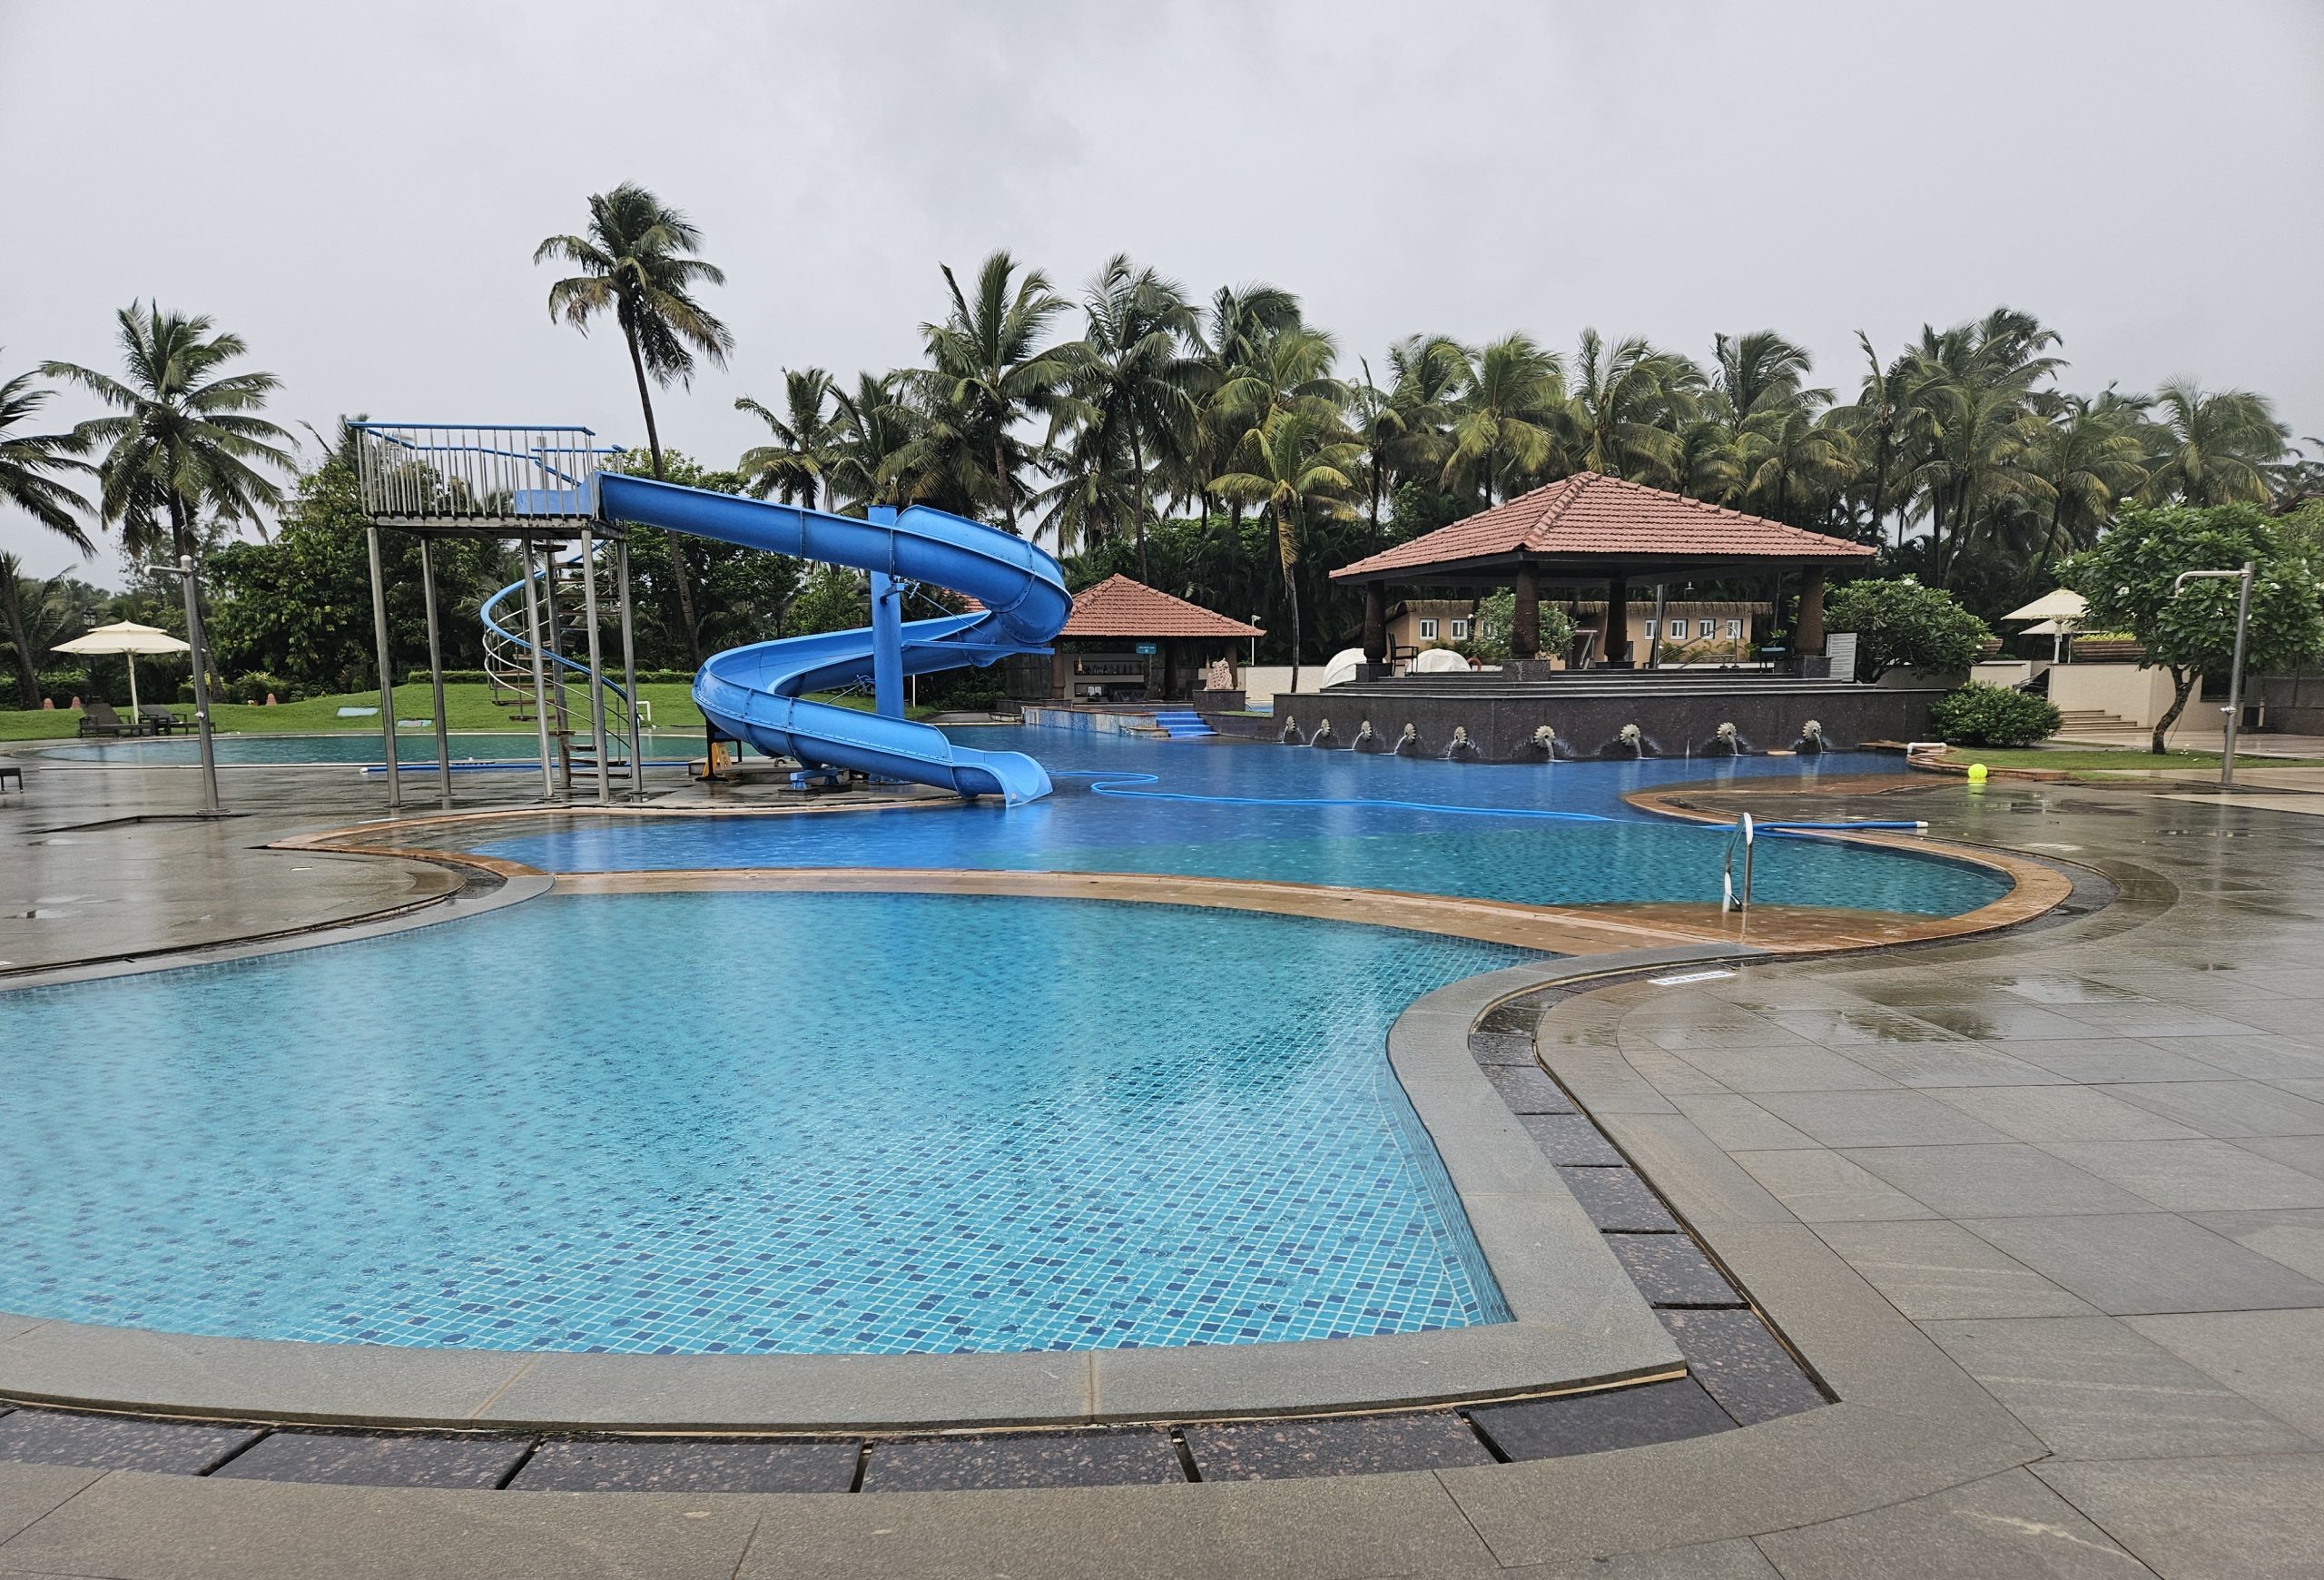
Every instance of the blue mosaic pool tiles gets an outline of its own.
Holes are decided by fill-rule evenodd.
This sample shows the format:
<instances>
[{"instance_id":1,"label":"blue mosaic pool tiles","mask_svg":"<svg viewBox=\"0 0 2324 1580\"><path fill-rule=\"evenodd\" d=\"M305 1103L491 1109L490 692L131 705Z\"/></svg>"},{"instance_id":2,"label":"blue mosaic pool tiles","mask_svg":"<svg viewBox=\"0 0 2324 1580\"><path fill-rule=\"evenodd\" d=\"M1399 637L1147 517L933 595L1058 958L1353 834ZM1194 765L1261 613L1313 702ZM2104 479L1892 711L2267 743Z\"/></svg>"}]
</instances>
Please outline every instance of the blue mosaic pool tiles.
<instances>
[{"instance_id":1,"label":"blue mosaic pool tiles","mask_svg":"<svg viewBox=\"0 0 2324 1580\"><path fill-rule=\"evenodd\" d=\"M911 1353L1237 1343L1423 1330L1506 1318L1442 1169L1384 1061L1385 1028L1412 999L1450 980L1535 957L1495 946L1333 923L1172 907L958 896L689 894L556 897L379 940L6 995L8 1106L0 1111L0 1310L169 1330L322 1341L636 1353ZM534 987L517 962L570 962L554 993Z\"/></svg>"}]
</instances>

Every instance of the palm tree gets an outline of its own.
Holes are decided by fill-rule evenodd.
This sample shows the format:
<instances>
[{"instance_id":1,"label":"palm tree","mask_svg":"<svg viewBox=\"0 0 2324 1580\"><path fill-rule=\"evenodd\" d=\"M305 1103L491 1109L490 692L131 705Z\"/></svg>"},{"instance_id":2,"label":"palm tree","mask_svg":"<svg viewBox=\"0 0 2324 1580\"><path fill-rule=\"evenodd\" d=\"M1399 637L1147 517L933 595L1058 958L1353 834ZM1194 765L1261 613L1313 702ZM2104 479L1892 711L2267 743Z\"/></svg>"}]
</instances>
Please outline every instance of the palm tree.
<instances>
[{"instance_id":1,"label":"palm tree","mask_svg":"<svg viewBox=\"0 0 2324 1580\"><path fill-rule=\"evenodd\" d=\"M1196 371L1185 352L1197 328L1196 313L1179 284L1147 269L1134 269L1126 254L1117 254L1103 266L1085 293L1086 335L1073 353L1073 372L1062 414L1078 430L1075 459L1078 499L1109 492L1118 494L1134 517L1139 579L1147 579L1147 518L1155 488L1147 465L1148 453L1163 453L1176 438L1189 433ZM1106 488L1092 476L1092 466L1101 469L1119 459L1126 449L1129 470L1126 487Z\"/></svg>"},{"instance_id":2,"label":"palm tree","mask_svg":"<svg viewBox=\"0 0 2324 1580\"><path fill-rule=\"evenodd\" d=\"M1629 337L1610 349L1594 329L1585 329L1572 370L1564 423L1574 469L1649 483L1675 482L1682 448L1678 433L1693 415L1702 375L1687 358L1654 348L1641 337Z\"/></svg>"},{"instance_id":3,"label":"palm tree","mask_svg":"<svg viewBox=\"0 0 2324 1580\"><path fill-rule=\"evenodd\" d=\"M2026 469L2047 495L2049 509L2031 579L2037 594L2052 558L2089 547L2110 518L2116 503L2135 494L2148 480L2138 429L2143 402L2118 396L2110 389L2094 400L2069 396L2063 410L2034 437L2026 457Z\"/></svg>"},{"instance_id":4,"label":"palm tree","mask_svg":"<svg viewBox=\"0 0 2324 1580\"><path fill-rule=\"evenodd\" d=\"M550 314L586 333L592 320L610 310L620 327L632 364L655 479L664 478L664 459L651 399L651 385L690 384L696 352L721 369L734 342L729 331L694 298L699 283L724 284L725 276L714 264L690 255L700 244L700 233L685 216L633 182L589 197L590 220L586 235L558 234L541 241L533 256L536 264L553 260L571 264L581 272L555 281L547 297Z\"/></svg>"},{"instance_id":5,"label":"palm tree","mask_svg":"<svg viewBox=\"0 0 2324 1580\"><path fill-rule=\"evenodd\" d=\"M1364 452L1363 483L1368 504L1368 545L1375 551L1380 545L1382 500L1393 476L1394 458L1410 433L1405 413L1395 405L1392 390L1384 390L1375 383L1367 358L1359 360L1362 380L1354 387L1350 410L1352 428Z\"/></svg>"},{"instance_id":6,"label":"palm tree","mask_svg":"<svg viewBox=\"0 0 2324 1580\"><path fill-rule=\"evenodd\" d=\"M1504 484L1503 496L1550 463L1565 397L1560 359L1522 333L1514 333L1482 348L1474 356L1464 388L1452 406L1449 454L1442 469L1445 487L1479 486L1486 506L1494 504L1496 486Z\"/></svg>"},{"instance_id":7,"label":"palm tree","mask_svg":"<svg viewBox=\"0 0 2324 1580\"><path fill-rule=\"evenodd\" d=\"M1742 509L1797 526L1829 525L1840 495L1857 471L1854 446L1846 430L1815 419L1805 403L1777 402L1766 403L1743 424L1732 450L1740 479Z\"/></svg>"},{"instance_id":8,"label":"palm tree","mask_svg":"<svg viewBox=\"0 0 2324 1580\"><path fill-rule=\"evenodd\" d=\"M2014 511L2041 489L2024 465L2030 446L2042 431L2035 388L2063 365L2060 359L2042 354L2060 338L2030 315L2003 307L1979 321L1938 332L1925 326L1921 341L1903 358L1907 390L1903 489L1926 509L1931 522L1927 560L1932 585L1944 586L1955 565L2000 518Z\"/></svg>"},{"instance_id":9,"label":"palm tree","mask_svg":"<svg viewBox=\"0 0 2324 1580\"><path fill-rule=\"evenodd\" d=\"M586 334L592 320L610 310L624 334L645 421L654 477L665 479L664 455L651 399L651 386L666 387L674 379L689 386L697 353L722 369L734 341L726 327L695 299L698 285L725 282L717 266L690 254L700 245L700 233L686 217L636 183L625 183L588 199L590 218L586 235L555 234L537 244L533 262L561 261L581 271L552 284L547 301L552 320L561 318ZM684 553L674 544L670 562L689 655L697 668L704 658L701 633Z\"/></svg>"},{"instance_id":10,"label":"palm tree","mask_svg":"<svg viewBox=\"0 0 2324 1580\"><path fill-rule=\"evenodd\" d=\"M1263 339L1298 326L1302 309L1294 294L1261 281L1218 288L1194 337L1190 391L1196 401L1193 430L1182 439L1182 490L1195 497L1206 524L1211 512L1211 479L1229 469L1252 422L1247 414L1221 404L1217 395L1255 356ZM1228 500L1228 542L1230 554L1240 556L1243 502Z\"/></svg>"},{"instance_id":11,"label":"palm tree","mask_svg":"<svg viewBox=\"0 0 2324 1580\"><path fill-rule=\"evenodd\" d=\"M1829 390L1805 389L1805 379L1813 368L1808 351L1771 331L1758 331L1733 337L1715 335L1713 385L1724 405L1731 432L1738 432L1751 417L1771 407L1820 407L1830 402Z\"/></svg>"},{"instance_id":12,"label":"palm tree","mask_svg":"<svg viewBox=\"0 0 2324 1580\"><path fill-rule=\"evenodd\" d=\"M87 500L60 479L59 474L93 470L80 457L90 446L86 436L78 432L44 434L19 432L53 393L34 387L30 372L0 383L0 503L17 508L88 556L96 547L74 516L91 509ZM42 587L24 580L19 560L0 553L0 636L9 639L16 662L19 707L38 707L38 648L30 638L23 586Z\"/></svg>"},{"instance_id":13,"label":"palm tree","mask_svg":"<svg viewBox=\"0 0 2324 1580\"><path fill-rule=\"evenodd\" d=\"M2245 390L2204 391L2187 380L2162 384L2152 400L2157 417L2147 427L2150 475L2146 484L2146 496L2158 502L2176 498L2195 506L2267 501L2271 496L2266 468L2285 455L2291 430L2277 421L2266 398Z\"/></svg>"},{"instance_id":14,"label":"palm tree","mask_svg":"<svg viewBox=\"0 0 2324 1580\"><path fill-rule=\"evenodd\" d=\"M1038 269L1022 272L1006 250L989 254L979 271L973 301L962 290L950 265L941 268L953 304L946 321L921 326L931 367L919 376L925 400L948 446L931 446L929 454L949 458L933 469L939 478L957 483L980 503L1000 513L1006 530L1019 535L1019 508L1027 492L1020 475L1034 457L1018 430L1027 419L1050 417L1075 367L1075 356L1063 347L1042 343L1053 320L1069 306Z\"/></svg>"},{"instance_id":15,"label":"palm tree","mask_svg":"<svg viewBox=\"0 0 2324 1580\"><path fill-rule=\"evenodd\" d=\"M900 472L914 441L914 415L901 399L900 386L905 375L892 371L879 375L860 372L854 392L833 389L832 395L835 411L832 457L827 476L832 497L861 506L905 503Z\"/></svg>"},{"instance_id":16,"label":"palm tree","mask_svg":"<svg viewBox=\"0 0 2324 1580\"><path fill-rule=\"evenodd\" d=\"M84 388L117 413L81 423L75 435L90 447L106 447L96 469L103 518L122 524L123 549L139 558L164 545L174 557L191 556L198 548L197 520L205 509L223 527L252 524L281 498L279 485L259 469L291 469L290 434L255 414L281 382L272 373L221 371L248 349L238 335L212 332L211 318L163 312L157 304L133 303L116 313L125 377L119 379L74 364L50 361L42 370Z\"/></svg>"},{"instance_id":17,"label":"palm tree","mask_svg":"<svg viewBox=\"0 0 2324 1580\"><path fill-rule=\"evenodd\" d=\"M44 580L25 576L20 558L0 551L0 640L9 647L15 665L17 706L25 709L40 708L39 659L89 624L84 600L74 597L74 589L86 596L94 590L77 584L64 572Z\"/></svg>"},{"instance_id":18,"label":"palm tree","mask_svg":"<svg viewBox=\"0 0 2324 1580\"><path fill-rule=\"evenodd\" d=\"M1304 637L1296 578L1303 526L1310 515L1345 520L1356 514L1352 497L1362 461L1361 447L1344 435L1334 414L1313 408L1284 408L1245 437L1240 469L1212 479L1217 492L1266 508L1274 528L1279 567L1291 615L1292 662L1291 691L1296 692Z\"/></svg>"},{"instance_id":19,"label":"palm tree","mask_svg":"<svg viewBox=\"0 0 2324 1580\"><path fill-rule=\"evenodd\" d=\"M1856 338L1868 366L1856 403L1834 409L1828 420L1851 435L1859 468L1852 491L1866 503L1865 525L1876 543L1879 540L1883 520L1896 499L1891 484L1909 422L1909 379L1905 360L1901 358L1884 368L1866 332L1858 330ZM1899 512L1896 546L1901 550L1905 518Z\"/></svg>"},{"instance_id":20,"label":"palm tree","mask_svg":"<svg viewBox=\"0 0 2324 1580\"><path fill-rule=\"evenodd\" d=\"M819 367L784 371L784 412L779 415L748 395L736 400L735 408L759 416L770 430L775 442L746 450L737 467L749 477L749 490L759 499L776 498L786 503L819 503L828 512L833 502L832 469L840 430L830 409L835 392L830 374Z\"/></svg>"}]
</instances>

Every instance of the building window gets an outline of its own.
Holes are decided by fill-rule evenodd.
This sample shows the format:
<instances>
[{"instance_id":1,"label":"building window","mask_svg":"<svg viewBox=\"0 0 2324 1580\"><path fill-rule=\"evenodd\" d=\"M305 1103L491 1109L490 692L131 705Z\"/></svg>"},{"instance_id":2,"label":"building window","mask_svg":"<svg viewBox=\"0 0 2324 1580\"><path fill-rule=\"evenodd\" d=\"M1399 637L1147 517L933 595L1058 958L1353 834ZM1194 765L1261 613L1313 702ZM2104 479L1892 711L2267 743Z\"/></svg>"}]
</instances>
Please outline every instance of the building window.
<instances>
[{"instance_id":1,"label":"building window","mask_svg":"<svg viewBox=\"0 0 2324 1580\"><path fill-rule=\"evenodd\" d=\"M1703 619L1699 622L1699 636L1704 639L1710 639L1715 634L1715 622L1709 619Z\"/></svg>"},{"instance_id":2,"label":"building window","mask_svg":"<svg viewBox=\"0 0 2324 1580\"><path fill-rule=\"evenodd\" d=\"M1467 638L1470 633L1470 623L1467 619L1456 618L1450 621L1450 636L1452 639L1460 640Z\"/></svg>"},{"instance_id":3,"label":"building window","mask_svg":"<svg viewBox=\"0 0 2324 1580\"><path fill-rule=\"evenodd\" d=\"M1649 617L1643 622L1643 636L1646 640L1652 641L1657 637L1657 621L1653 618Z\"/></svg>"},{"instance_id":4,"label":"building window","mask_svg":"<svg viewBox=\"0 0 2324 1580\"><path fill-rule=\"evenodd\" d=\"M1739 641L1743 635L1743 622L1739 619L1729 619L1725 622L1727 638L1731 641Z\"/></svg>"},{"instance_id":5,"label":"building window","mask_svg":"<svg viewBox=\"0 0 2324 1580\"><path fill-rule=\"evenodd\" d=\"M1422 640L1433 640L1437 637L1438 622L1433 618L1422 618L1419 622L1419 635Z\"/></svg>"}]
</instances>

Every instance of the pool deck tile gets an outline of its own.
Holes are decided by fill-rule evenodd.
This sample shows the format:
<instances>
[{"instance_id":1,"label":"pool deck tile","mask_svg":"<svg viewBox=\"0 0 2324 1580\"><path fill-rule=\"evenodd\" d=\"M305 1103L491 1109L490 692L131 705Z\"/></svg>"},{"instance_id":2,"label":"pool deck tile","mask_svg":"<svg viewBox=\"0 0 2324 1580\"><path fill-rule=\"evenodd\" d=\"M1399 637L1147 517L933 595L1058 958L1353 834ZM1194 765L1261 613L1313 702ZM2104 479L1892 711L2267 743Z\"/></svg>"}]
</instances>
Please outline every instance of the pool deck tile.
<instances>
[{"instance_id":1,"label":"pool deck tile","mask_svg":"<svg viewBox=\"0 0 2324 1580\"><path fill-rule=\"evenodd\" d=\"M138 1470L192 1476L207 1471L259 1439L259 1431L250 1428L20 1409L0 1419L0 1461L82 1466L109 1470Z\"/></svg>"},{"instance_id":2,"label":"pool deck tile","mask_svg":"<svg viewBox=\"0 0 2324 1580\"><path fill-rule=\"evenodd\" d=\"M1758 1545L1785 1580L1940 1580L1945 1576L2025 1577L2029 1580L2149 1580L2153 1573L2033 1474L2020 1469L1853 1516L1763 1536Z\"/></svg>"},{"instance_id":3,"label":"pool deck tile","mask_svg":"<svg viewBox=\"0 0 2324 1580\"><path fill-rule=\"evenodd\" d=\"M554 1440L541 1444L510 1485L512 1490L533 1492L628 1492L789 1494L847 1492L853 1483L862 1446L852 1439L821 1442L681 1442Z\"/></svg>"},{"instance_id":4,"label":"pool deck tile","mask_svg":"<svg viewBox=\"0 0 2324 1580\"><path fill-rule=\"evenodd\" d=\"M1097 1432L963 1435L879 1442L865 1463L862 1490L867 1493L931 1492L988 1489L1182 1483L1187 1478L1168 1434L1147 1427Z\"/></svg>"},{"instance_id":5,"label":"pool deck tile","mask_svg":"<svg viewBox=\"0 0 2324 1580\"><path fill-rule=\"evenodd\" d=\"M1606 1242L1651 1305L1673 1307L1728 1307L1743 1305L1742 1297L1686 1234L1607 1234Z\"/></svg>"},{"instance_id":6,"label":"pool deck tile","mask_svg":"<svg viewBox=\"0 0 2324 1580\"><path fill-rule=\"evenodd\" d=\"M1600 1452L1681 1439L1734 1428L1736 1423L1692 1378L1631 1388L1479 1407L1471 1412L1471 1419L1511 1461Z\"/></svg>"},{"instance_id":7,"label":"pool deck tile","mask_svg":"<svg viewBox=\"0 0 2324 1580\"><path fill-rule=\"evenodd\" d=\"M1774 1339L1756 1314L1747 1309L1666 1309L1658 1312L1706 1389L1736 1420L1747 1426L1822 1407L1829 1401L1799 1369L1797 1361Z\"/></svg>"},{"instance_id":8,"label":"pool deck tile","mask_svg":"<svg viewBox=\"0 0 2324 1580\"><path fill-rule=\"evenodd\" d=\"M1521 1115L1542 1114L1572 1114L1576 1109L1552 1081L1537 1068L1516 1068L1501 1065L1485 1066L1485 1074L1494 1089L1508 1104L1512 1111Z\"/></svg>"},{"instance_id":9,"label":"pool deck tile","mask_svg":"<svg viewBox=\"0 0 2324 1580\"><path fill-rule=\"evenodd\" d=\"M1391 1470L1441 1469L1492 1464L1492 1457L1458 1414L1451 1412L1203 1425L1187 1427L1183 1436L1204 1481L1219 1481L1358 1475Z\"/></svg>"},{"instance_id":10,"label":"pool deck tile","mask_svg":"<svg viewBox=\"0 0 2324 1580\"><path fill-rule=\"evenodd\" d=\"M1620 1167L1624 1160L1590 1119L1583 1115L1531 1112L1521 1115L1522 1125L1551 1163L1563 1166Z\"/></svg>"},{"instance_id":11,"label":"pool deck tile","mask_svg":"<svg viewBox=\"0 0 2324 1580\"><path fill-rule=\"evenodd\" d=\"M501 1485L531 1448L529 1438L468 1437L419 1434L369 1436L282 1430L270 1435L212 1473L222 1477L366 1486L491 1488Z\"/></svg>"},{"instance_id":12,"label":"pool deck tile","mask_svg":"<svg viewBox=\"0 0 2324 1580\"><path fill-rule=\"evenodd\" d=\"M2302 1276L2282 1263L2180 1216L2151 1210L2126 1215L1965 1219L1962 1227L2102 1310L2117 1314L2149 1314L2222 1309L2324 1306L2324 1282Z\"/></svg>"}]
</instances>

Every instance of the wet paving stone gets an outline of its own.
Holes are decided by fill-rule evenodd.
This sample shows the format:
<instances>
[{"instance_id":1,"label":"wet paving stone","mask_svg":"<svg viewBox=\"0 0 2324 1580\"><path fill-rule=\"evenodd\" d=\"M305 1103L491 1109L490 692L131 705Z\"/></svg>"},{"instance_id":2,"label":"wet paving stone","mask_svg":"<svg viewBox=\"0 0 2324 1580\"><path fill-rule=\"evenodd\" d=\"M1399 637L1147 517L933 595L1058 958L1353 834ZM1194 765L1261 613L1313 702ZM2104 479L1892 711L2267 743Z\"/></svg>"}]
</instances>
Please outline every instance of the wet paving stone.
<instances>
[{"instance_id":1,"label":"wet paving stone","mask_svg":"<svg viewBox=\"0 0 2324 1580\"><path fill-rule=\"evenodd\" d=\"M1608 1234L1605 1240L1650 1305L1698 1308L1742 1306L1742 1298L1689 1237L1682 1234Z\"/></svg>"},{"instance_id":2,"label":"wet paving stone","mask_svg":"<svg viewBox=\"0 0 2324 1580\"><path fill-rule=\"evenodd\" d=\"M1576 1111L1555 1082L1538 1068L1493 1065L1485 1067L1484 1073L1512 1111L1519 1114L1571 1114Z\"/></svg>"},{"instance_id":3,"label":"wet paving stone","mask_svg":"<svg viewBox=\"0 0 2324 1580\"><path fill-rule=\"evenodd\" d=\"M1595 1226L1603 1231L1651 1232L1676 1232L1677 1222L1635 1172L1627 1168L1561 1168L1561 1175Z\"/></svg>"},{"instance_id":4,"label":"wet paving stone","mask_svg":"<svg viewBox=\"0 0 2324 1580\"><path fill-rule=\"evenodd\" d=\"M1475 1030L1479 1032L1523 1035L1530 1039L1536 1028L1541 1012L1540 1006L1521 998L1506 1002L1487 1012L1476 1023Z\"/></svg>"},{"instance_id":5,"label":"wet paving stone","mask_svg":"<svg viewBox=\"0 0 2324 1580\"><path fill-rule=\"evenodd\" d=\"M1129 1430L982 1435L876 1442L865 1464L862 1489L866 1493L1182 1483L1187 1479L1175 1447L1167 1433L1140 1427Z\"/></svg>"},{"instance_id":6,"label":"wet paving stone","mask_svg":"<svg viewBox=\"0 0 2324 1580\"><path fill-rule=\"evenodd\" d=\"M1693 1378L1572 1397L1478 1407L1471 1412L1472 1421L1512 1460L1525 1460L1587 1454L1679 1440L1733 1429L1736 1423Z\"/></svg>"},{"instance_id":7,"label":"wet paving stone","mask_svg":"<svg viewBox=\"0 0 2324 1580\"><path fill-rule=\"evenodd\" d=\"M1480 1029L1470 1033L1469 1045L1473 1058L1481 1064L1532 1067L1535 1062L1535 1042L1531 1032L1490 1032Z\"/></svg>"},{"instance_id":8,"label":"wet paving stone","mask_svg":"<svg viewBox=\"0 0 2324 1580\"><path fill-rule=\"evenodd\" d=\"M1828 1401L1749 1309L1663 1310L1657 1313L1704 1387L1738 1422L1747 1426L1816 1407Z\"/></svg>"},{"instance_id":9,"label":"wet paving stone","mask_svg":"<svg viewBox=\"0 0 2324 1580\"><path fill-rule=\"evenodd\" d=\"M1256 1421L1187 1427L1183 1433L1198 1471L1206 1482L1370 1474L1491 1464L1492 1457L1465 1421L1450 1411L1292 1421Z\"/></svg>"},{"instance_id":10,"label":"wet paving stone","mask_svg":"<svg viewBox=\"0 0 2324 1580\"><path fill-rule=\"evenodd\" d=\"M201 1475L255 1441L261 1434L252 1428L80 1416L41 1410L18 1410L0 1419L0 1460L187 1475Z\"/></svg>"},{"instance_id":11,"label":"wet paving stone","mask_svg":"<svg viewBox=\"0 0 2324 1580\"><path fill-rule=\"evenodd\" d=\"M498 1487L531 1447L531 1439L421 1435L351 1435L278 1430L216 1471L217 1478L362 1486L487 1489Z\"/></svg>"},{"instance_id":12,"label":"wet paving stone","mask_svg":"<svg viewBox=\"0 0 2324 1580\"><path fill-rule=\"evenodd\" d=\"M1551 1163L1569 1166L1622 1166L1624 1160L1588 1117L1579 1114L1525 1114L1520 1121Z\"/></svg>"},{"instance_id":13,"label":"wet paving stone","mask_svg":"<svg viewBox=\"0 0 2324 1580\"><path fill-rule=\"evenodd\" d=\"M852 1486L861 1447L855 1440L785 1443L655 1442L600 1442L566 1440L543 1443L510 1485L517 1491L662 1491L689 1493L845 1493Z\"/></svg>"}]
</instances>

